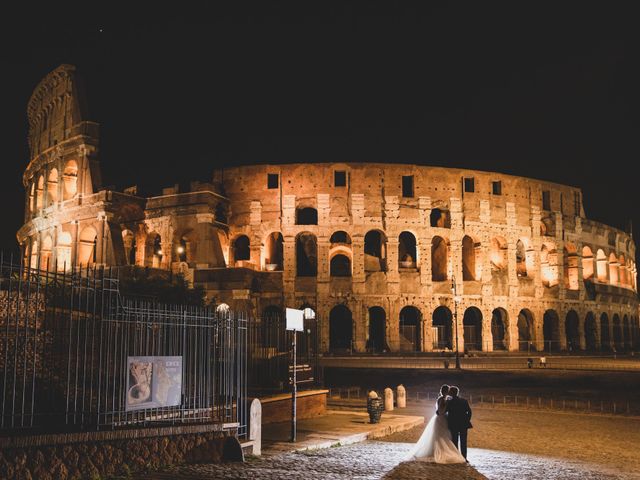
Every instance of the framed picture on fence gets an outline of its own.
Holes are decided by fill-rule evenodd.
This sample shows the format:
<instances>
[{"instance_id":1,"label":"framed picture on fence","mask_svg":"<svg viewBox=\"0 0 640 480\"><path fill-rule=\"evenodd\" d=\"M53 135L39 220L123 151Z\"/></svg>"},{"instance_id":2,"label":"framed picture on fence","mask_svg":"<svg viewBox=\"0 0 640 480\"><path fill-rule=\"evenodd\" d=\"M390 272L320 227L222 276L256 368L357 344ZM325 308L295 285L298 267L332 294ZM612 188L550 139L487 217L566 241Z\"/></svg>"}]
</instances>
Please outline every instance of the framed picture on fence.
<instances>
[{"instance_id":1,"label":"framed picture on fence","mask_svg":"<svg viewBox=\"0 0 640 480\"><path fill-rule=\"evenodd\" d=\"M180 405L182 382L182 356L163 357L155 356L145 356L143 357L127 357L127 374L126 411L153 408L176 406Z\"/></svg>"}]
</instances>

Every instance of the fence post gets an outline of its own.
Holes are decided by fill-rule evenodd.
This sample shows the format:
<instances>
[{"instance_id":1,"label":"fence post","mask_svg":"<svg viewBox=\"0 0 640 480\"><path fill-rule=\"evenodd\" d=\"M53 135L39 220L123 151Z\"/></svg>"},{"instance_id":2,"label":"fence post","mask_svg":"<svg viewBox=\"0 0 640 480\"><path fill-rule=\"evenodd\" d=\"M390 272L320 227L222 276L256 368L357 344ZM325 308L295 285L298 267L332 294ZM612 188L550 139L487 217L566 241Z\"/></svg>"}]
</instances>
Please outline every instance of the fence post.
<instances>
[{"instance_id":1,"label":"fence post","mask_svg":"<svg viewBox=\"0 0 640 480\"><path fill-rule=\"evenodd\" d=\"M613 402L613 413L616 414L617 412L616 404L617 403Z\"/></svg>"}]
</instances>

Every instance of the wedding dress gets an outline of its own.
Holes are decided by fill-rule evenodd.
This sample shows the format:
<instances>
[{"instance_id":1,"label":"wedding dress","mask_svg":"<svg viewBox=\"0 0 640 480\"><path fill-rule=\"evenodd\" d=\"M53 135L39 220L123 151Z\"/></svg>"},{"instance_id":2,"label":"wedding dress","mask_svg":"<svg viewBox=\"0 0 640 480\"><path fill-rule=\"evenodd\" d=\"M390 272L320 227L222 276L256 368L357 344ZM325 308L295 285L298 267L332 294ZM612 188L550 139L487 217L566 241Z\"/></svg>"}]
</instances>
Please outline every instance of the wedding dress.
<instances>
[{"instance_id":1,"label":"wedding dress","mask_svg":"<svg viewBox=\"0 0 640 480\"><path fill-rule=\"evenodd\" d=\"M449 430L446 416L444 410L444 400L439 399L436 403L436 414L432 416L427 425L420 438L410 453L409 460L416 460L446 464L459 463L465 463L466 461L454 444L451 439L451 434Z\"/></svg>"}]
</instances>

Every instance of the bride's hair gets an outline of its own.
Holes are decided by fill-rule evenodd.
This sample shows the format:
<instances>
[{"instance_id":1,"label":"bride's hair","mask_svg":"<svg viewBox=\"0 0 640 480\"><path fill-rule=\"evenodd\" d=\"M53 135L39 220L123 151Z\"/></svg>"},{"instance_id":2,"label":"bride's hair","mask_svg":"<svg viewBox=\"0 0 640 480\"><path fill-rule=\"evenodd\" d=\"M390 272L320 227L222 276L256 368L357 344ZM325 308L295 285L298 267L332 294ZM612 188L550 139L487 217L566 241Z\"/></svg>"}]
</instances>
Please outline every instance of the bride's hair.
<instances>
[{"instance_id":1,"label":"bride's hair","mask_svg":"<svg viewBox=\"0 0 640 480\"><path fill-rule=\"evenodd\" d=\"M443 396L447 394L449 390L450 387L447 385L445 384L441 386L440 392Z\"/></svg>"}]
</instances>

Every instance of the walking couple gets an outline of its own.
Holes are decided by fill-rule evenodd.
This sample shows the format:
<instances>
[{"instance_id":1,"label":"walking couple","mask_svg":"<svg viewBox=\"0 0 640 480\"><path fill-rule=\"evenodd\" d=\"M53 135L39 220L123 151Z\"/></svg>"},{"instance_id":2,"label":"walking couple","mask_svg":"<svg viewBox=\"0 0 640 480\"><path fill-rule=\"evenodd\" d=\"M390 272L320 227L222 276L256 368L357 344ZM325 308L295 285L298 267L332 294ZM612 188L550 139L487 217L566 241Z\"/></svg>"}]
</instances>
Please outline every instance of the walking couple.
<instances>
[{"instance_id":1,"label":"walking couple","mask_svg":"<svg viewBox=\"0 0 640 480\"><path fill-rule=\"evenodd\" d=\"M408 459L450 464L450 463L466 463L467 449L467 430L472 427L470 420L472 413L468 402L463 398L459 397L459 387L443 385L440 390L440 394L436 402L436 413L430 420L420 438L412 450ZM458 451L458 442L461 447Z\"/></svg>"}]
</instances>

